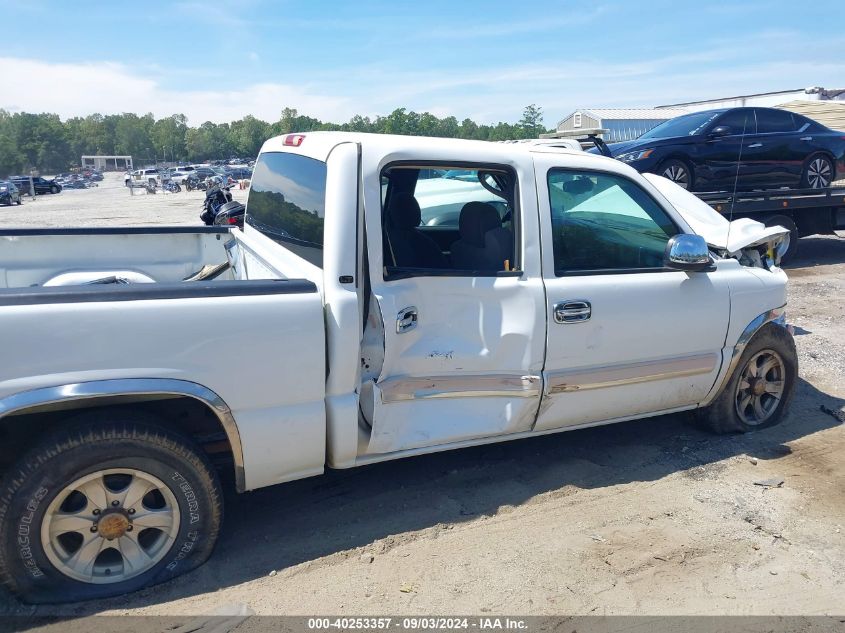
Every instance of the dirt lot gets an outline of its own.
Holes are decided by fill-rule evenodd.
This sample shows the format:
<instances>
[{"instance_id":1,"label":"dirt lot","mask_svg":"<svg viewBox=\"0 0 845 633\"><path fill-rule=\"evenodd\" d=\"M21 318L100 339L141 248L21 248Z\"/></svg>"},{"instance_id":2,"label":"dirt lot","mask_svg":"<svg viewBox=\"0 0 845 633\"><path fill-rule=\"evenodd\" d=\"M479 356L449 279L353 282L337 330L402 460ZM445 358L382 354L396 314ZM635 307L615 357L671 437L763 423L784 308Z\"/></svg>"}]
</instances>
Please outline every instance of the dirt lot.
<instances>
[{"instance_id":1,"label":"dirt lot","mask_svg":"<svg viewBox=\"0 0 845 633\"><path fill-rule=\"evenodd\" d=\"M780 427L741 437L716 437L697 430L683 414L412 459L346 471L240 496L227 492L227 519L218 549L210 562L185 578L127 597L59 608L22 606L0 594L0 614L203 614L226 606L245 605L258 614L592 614L841 614L845 600L845 426L819 408L845 409L845 240L836 237L803 239L800 259L790 267L789 321L795 325L802 374L790 416ZM202 193L132 197L114 180L96 190L67 192L0 213L1 226L196 223ZM782 487L768 488L753 483L772 478L784 479Z\"/></svg>"}]
</instances>

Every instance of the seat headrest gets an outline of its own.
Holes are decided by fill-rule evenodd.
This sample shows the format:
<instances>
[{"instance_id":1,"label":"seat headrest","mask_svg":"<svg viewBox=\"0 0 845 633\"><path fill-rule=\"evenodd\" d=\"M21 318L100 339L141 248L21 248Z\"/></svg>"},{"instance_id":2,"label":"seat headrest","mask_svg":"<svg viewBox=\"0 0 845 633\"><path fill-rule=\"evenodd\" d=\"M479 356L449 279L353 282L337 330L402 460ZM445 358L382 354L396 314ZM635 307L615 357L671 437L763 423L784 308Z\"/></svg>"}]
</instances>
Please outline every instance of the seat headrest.
<instances>
[{"instance_id":1,"label":"seat headrest","mask_svg":"<svg viewBox=\"0 0 845 633\"><path fill-rule=\"evenodd\" d=\"M485 247L485 234L495 228L501 227L501 220L495 207L487 203L473 201L464 205L460 212L459 229L461 239L477 247Z\"/></svg>"},{"instance_id":2,"label":"seat headrest","mask_svg":"<svg viewBox=\"0 0 845 633\"><path fill-rule=\"evenodd\" d=\"M390 222L390 226L399 229L410 229L418 227L421 222L421 211L418 203L414 196L406 193L398 193L391 197L390 203L387 208L387 216Z\"/></svg>"}]
</instances>

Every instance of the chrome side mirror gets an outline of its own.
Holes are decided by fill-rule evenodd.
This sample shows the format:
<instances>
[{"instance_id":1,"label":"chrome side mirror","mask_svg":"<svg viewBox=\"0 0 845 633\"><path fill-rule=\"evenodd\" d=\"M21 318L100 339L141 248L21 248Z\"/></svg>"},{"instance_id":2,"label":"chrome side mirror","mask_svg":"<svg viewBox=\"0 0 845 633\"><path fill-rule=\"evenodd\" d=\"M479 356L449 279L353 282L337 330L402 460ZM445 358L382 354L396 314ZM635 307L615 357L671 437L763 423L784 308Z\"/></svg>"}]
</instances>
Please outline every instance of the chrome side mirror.
<instances>
[{"instance_id":1,"label":"chrome side mirror","mask_svg":"<svg viewBox=\"0 0 845 633\"><path fill-rule=\"evenodd\" d=\"M669 240L666 247L664 257L664 263L666 267L679 270L690 271L698 271L710 268L712 264L708 246L704 238L694 234L678 234Z\"/></svg>"}]
</instances>

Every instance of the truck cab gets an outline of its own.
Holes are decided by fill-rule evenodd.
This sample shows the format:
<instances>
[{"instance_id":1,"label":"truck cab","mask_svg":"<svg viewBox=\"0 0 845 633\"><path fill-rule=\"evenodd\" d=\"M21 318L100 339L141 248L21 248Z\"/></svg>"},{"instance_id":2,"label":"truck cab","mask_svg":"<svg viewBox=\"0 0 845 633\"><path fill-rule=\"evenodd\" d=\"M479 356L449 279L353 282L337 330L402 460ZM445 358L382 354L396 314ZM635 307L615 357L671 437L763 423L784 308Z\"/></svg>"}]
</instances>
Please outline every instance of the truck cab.
<instances>
[{"instance_id":1,"label":"truck cab","mask_svg":"<svg viewBox=\"0 0 845 633\"><path fill-rule=\"evenodd\" d=\"M645 178L618 160L547 145L320 132L280 136L265 142L254 169L243 231L221 227L0 232L0 331L16 364L0 367L0 428L6 447L0 517L0 580L29 602L70 600L119 594L172 578L201 564L211 553L220 524L221 494L211 459L225 458L240 492L322 473L325 467L346 468L414 455L695 409L715 432L758 431L779 422L787 409L798 371L794 343L785 322L786 276L777 265L779 231L749 221L735 227L695 197L663 179ZM50 340L50 355L33 353L42 340ZM207 327L209 314L228 327ZM27 525L25 545L15 537Z\"/></svg>"}]
</instances>

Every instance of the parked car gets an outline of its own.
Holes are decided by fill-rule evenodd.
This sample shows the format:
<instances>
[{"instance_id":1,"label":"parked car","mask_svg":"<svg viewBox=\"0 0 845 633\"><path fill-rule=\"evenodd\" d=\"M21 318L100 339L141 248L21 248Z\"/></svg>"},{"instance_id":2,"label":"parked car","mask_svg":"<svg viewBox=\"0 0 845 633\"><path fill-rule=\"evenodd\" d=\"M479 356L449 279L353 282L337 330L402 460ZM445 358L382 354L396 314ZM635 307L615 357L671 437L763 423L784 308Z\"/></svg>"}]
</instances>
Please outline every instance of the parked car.
<instances>
[{"instance_id":1,"label":"parked car","mask_svg":"<svg viewBox=\"0 0 845 633\"><path fill-rule=\"evenodd\" d=\"M677 117L660 124L634 141L607 144L612 156L642 172L649 172L661 175L692 191L726 191L775 188L781 187L819 189L828 187L834 180L845 175L845 132L834 131L802 115L774 108L741 107L697 112Z\"/></svg>"},{"instance_id":2,"label":"parked car","mask_svg":"<svg viewBox=\"0 0 845 633\"><path fill-rule=\"evenodd\" d=\"M244 232L219 226L1 230L0 273L0 348L13 362L0 363L0 582L28 602L76 602L134 591L193 570L211 555L221 525L223 499L215 462L240 492L320 474L327 468L348 468L411 456L695 409L715 433L763 430L783 420L797 379L797 355L785 318L787 275L776 265L780 233L747 219L737 226L667 179L642 175L617 160L563 149L403 136L320 132L272 138L262 147L249 194ZM457 225L423 226L416 193L420 169L473 171L447 183L480 184L508 210L503 216L468 186ZM210 317L228 327L197 327Z\"/></svg>"},{"instance_id":3,"label":"parked car","mask_svg":"<svg viewBox=\"0 0 845 633\"><path fill-rule=\"evenodd\" d=\"M33 177L32 182L34 189L36 195L47 194L57 194L61 192L62 186L54 180L49 180L42 177ZM19 190L25 194L30 193L30 176L14 176L9 179L16 184Z\"/></svg>"},{"instance_id":4,"label":"parked car","mask_svg":"<svg viewBox=\"0 0 845 633\"><path fill-rule=\"evenodd\" d=\"M17 186L11 181L0 181L0 204L11 206L14 202L18 205L22 204L21 194Z\"/></svg>"}]
</instances>

